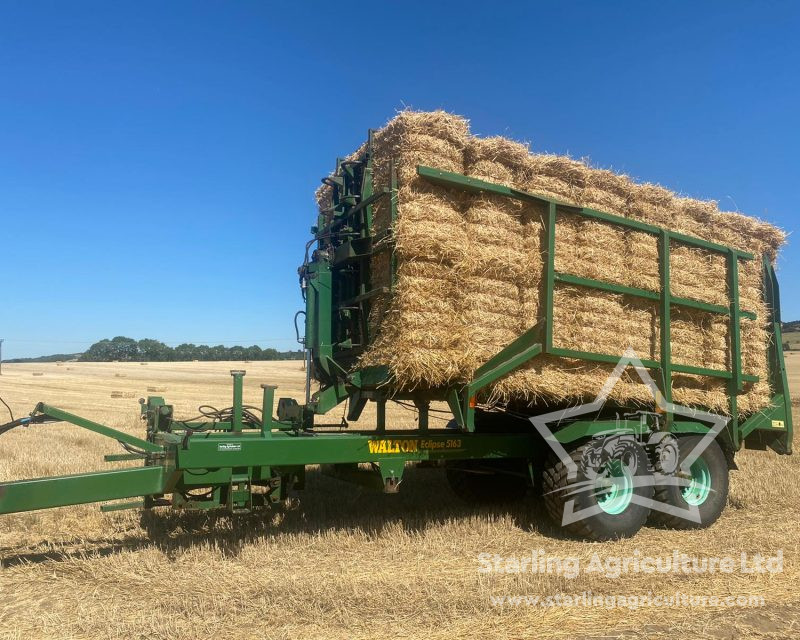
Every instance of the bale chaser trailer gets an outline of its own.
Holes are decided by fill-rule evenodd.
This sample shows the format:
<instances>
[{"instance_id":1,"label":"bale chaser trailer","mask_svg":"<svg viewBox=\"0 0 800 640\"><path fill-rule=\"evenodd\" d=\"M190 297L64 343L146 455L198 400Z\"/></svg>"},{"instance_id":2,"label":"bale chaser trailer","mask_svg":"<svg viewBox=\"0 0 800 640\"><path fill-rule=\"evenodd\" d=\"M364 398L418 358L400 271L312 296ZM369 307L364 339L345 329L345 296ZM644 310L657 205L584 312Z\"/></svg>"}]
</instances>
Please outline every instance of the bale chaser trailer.
<instances>
[{"instance_id":1,"label":"bale chaser trailer","mask_svg":"<svg viewBox=\"0 0 800 640\"><path fill-rule=\"evenodd\" d=\"M136 467L0 483L0 514L103 501L102 510L167 506L183 509L228 509L235 514L276 503L302 487L308 465L324 465L341 479L372 482L386 493L398 492L406 468L415 462L442 466L456 495L474 502L507 502L522 498L531 486L544 491L548 512L574 535L598 540L633 535L648 519L674 527L699 527L714 522L724 507L735 452L745 447L791 454L792 415L782 351L778 286L771 262L763 260L764 290L769 317L758 318L739 307L738 269L743 262L755 259L752 254L641 222L428 166L417 166L418 178L449 189L539 204L547 211L543 221L544 299L540 320L480 366L469 380L441 387L398 389L388 366L361 366L361 356L373 339L369 309L378 295L391 296L393 285L376 287L370 274L379 255L395 263L391 229L373 234L373 207L382 200L396 219L396 179L387 187L373 187L371 135L358 158L338 161L335 173L326 180L332 193L332 207L320 214L299 273L305 305L304 315L308 378L305 403L282 397L274 404L275 387L264 384L261 410L242 405L243 371L232 371L232 407L188 421L179 418L164 398L153 396L140 400L146 432L142 439L40 402L29 416L0 426L0 434L18 426L64 421L120 442L125 452L106 456L105 461L139 461ZM550 425L554 438L578 466L577 476L527 418L554 410L554 406L483 405L481 392L502 377L539 358L616 364L623 354L582 351L553 345L557 303L553 292L558 283L654 301L659 308L660 358L640 360L657 384L660 397L656 410L608 404L586 416L569 417L567 413ZM556 271L555 260L558 221L567 214L646 234L658 239L660 286L657 290L619 285ZM730 319L729 369L709 369L678 364L671 356L671 316L680 308L698 309ZM675 297L670 290L670 251L679 246L698 247L726 259L729 305ZM729 398L724 427L690 466L680 463L712 427L705 414L677 415L672 404L672 376L678 372L723 380ZM771 332L768 381L772 398L767 408L743 417L736 406L745 384L757 379L743 373L739 329L742 317L761 322ZM355 430L319 418L347 401L346 422L356 421L369 401L376 403L377 422L372 430ZM418 413L417 429L393 429L386 419L386 404L392 401L412 402ZM647 506L648 498L680 508L697 507L700 516L691 521ZM429 426L431 402L445 403L453 417L446 429ZM591 508L589 517L570 523L563 517L566 507ZM649 479L658 473L673 480L662 487Z\"/></svg>"}]
</instances>

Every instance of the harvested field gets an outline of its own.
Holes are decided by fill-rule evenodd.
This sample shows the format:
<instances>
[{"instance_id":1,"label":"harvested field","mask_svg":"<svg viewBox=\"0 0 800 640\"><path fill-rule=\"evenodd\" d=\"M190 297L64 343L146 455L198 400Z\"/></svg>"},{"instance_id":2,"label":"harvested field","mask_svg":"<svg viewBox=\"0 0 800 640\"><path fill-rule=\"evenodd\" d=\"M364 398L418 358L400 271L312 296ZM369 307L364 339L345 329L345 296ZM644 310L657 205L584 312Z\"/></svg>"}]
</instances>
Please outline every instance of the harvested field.
<instances>
[{"instance_id":1,"label":"harvested field","mask_svg":"<svg viewBox=\"0 0 800 640\"><path fill-rule=\"evenodd\" d=\"M410 469L398 495L377 494L310 472L307 491L280 510L238 518L159 512L144 520L135 512L101 514L95 505L0 517L0 638L47 640L52 638L131 639L360 638L555 638L597 640L608 638L791 638L800 626L800 548L796 533L800 525L800 459L759 452L743 452L736 457L741 470L733 473L729 507L714 527L698 532L674 532L645 527L634 539L609 543L585 543L562 539L534 498L515 508L468 508L453 498L438 469ZM259 382L279 383L281 394L302 397L303 373L299 362L235 363L68 364L4 365L0 393L20 415L40 399L141 436L136 400L109 398L113 390L143 395L154 385L176 406L179 415L190 415L199 403L229 404L230 369L246 368L245 402L259 402ZM655 575L634 573L617 579L589 573L573 579L545 574L480 574L477 554L525 555L541 549L550 557L578 557L585 566L596 552L601 560L635 556L670 557L673 551L701 557L784 553L784 571L776 574ZM108 441L63 424L14 430L0 438L0 480L102 468L102 454L117 451ZM626 609L492 606L489 596L576 594L591 590L594 595L763 595L764 608L683 607ZM787 356L793 394L800 394L800 353ZM389 408L391 423L413 425L413 412Z\"/></svg>"},{"instance_id":2,"label":"harvested field","mask_svg":"<svg viewBox=\"0 0 800 640\"><path fill-rule=\"evenodd\" d=\"M716 203L681 197L655 184L637 184L630 179L565 157L530 153L528 146L500 137L481 138L471 134L467 120L447 113L403 111L374 135L374 183L379 189L390 185L390 166L394 166L398 177L397 216L394 228L398 281L394 293L377 298L369 319L375 338L363 364L388 364L400 389L435 387L467 381L475 369L542 318L543 272L543 207L492 194L472 194L433 185L416 174L417 165L427 165L622 216L753 253L755 260L738 260L740 307L757 315L757 321L743 320L741 331L744 373L765 378L768 335L764 328L767 312L762 294L761 259L774 260L786 234L767 223L736 213L720 212ZM658 358L659 329L657 306L634 297L559 286L556 294L555 345L618 356L631 345L641 357ZM556 269L569 274L625 286L659 290L658 248L655 236L563 212L556 226ZM489 402L565 403L594 397L613 366L543 358L497 382L485 392ZM672 339L675 363L730 371L728 347L730 328L726 317L676 309ZM725 256L672 241L670 253L671 295L726 306L730 303ZM673 380L675 402L727 412L725 391L716 378L676 375ZM769 388L762 382L747 384L738 406L745 415L761 408L769 401ZM650 404L652 400L637 383L619 385L611 397L622 403ZM392 272L386 251L372 266L373 288L389 285ZM376 233L392 226L389 203L385 198L374 207ZM317 195L322 209L331 205L331 188L322 186Z\"/></svg>"}]
</instances>

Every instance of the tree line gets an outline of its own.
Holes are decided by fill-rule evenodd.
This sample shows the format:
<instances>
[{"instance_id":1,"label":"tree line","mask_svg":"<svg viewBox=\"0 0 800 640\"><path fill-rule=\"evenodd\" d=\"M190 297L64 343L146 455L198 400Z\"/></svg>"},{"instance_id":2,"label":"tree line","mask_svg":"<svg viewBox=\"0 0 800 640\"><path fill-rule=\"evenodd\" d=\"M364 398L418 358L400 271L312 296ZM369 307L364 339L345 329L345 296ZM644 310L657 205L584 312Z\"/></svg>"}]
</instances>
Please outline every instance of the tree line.
<instances>
[{"instance_id":1,"label":"tree line","mask_svg":"<svg viewBox=\"0 0 800 640\"><path fill-rule=\"evenodd\" d=\"M162 342L152 339L137 340L122 336L118 336L111 339L104 339L95 343L79 356L78 360L92 362L125 361L149 361L153 362L174 361L221 361L294 360L303 359L303 350L281 352L273 348L263 349L256 345L226 347L222 345L213 346L184 343L173 348Z\"/></svg>"}]
</instances>

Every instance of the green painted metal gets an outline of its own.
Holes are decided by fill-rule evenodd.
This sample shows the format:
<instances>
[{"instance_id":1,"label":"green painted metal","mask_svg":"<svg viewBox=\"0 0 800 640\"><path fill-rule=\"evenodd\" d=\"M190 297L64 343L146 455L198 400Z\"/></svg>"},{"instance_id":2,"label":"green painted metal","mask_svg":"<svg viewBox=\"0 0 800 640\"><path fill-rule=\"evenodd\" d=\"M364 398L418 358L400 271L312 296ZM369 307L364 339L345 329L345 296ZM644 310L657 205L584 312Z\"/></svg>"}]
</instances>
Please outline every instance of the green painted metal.
<instances>
[{"instance_id":1,"label":"green painted metal","mask_svg":"<svg viewBox=\"0 0 800 640\"><path fill-rule=\"evenodd\" d=\"M313 437L282 432L273 434L273 438L267 440L246 432L236 437L225 434L196 434L189 438L186 447L175 449L176 463L179 469L205 469L219 467L282 467L292 465L337 464L377 462L388 459L409 461L463 459L525 458L533 454L534 442L529 434L471 434L449 429L431 429L426 433L404 430L388 430L384 433L366 432L316 433ZM236 448L225 448L230 444L236 444Z\"/></svg>"},{"instance_id":2,"label":"green painted metal","mask_svg":"<svg viewBox=\"0 0 800 640\"><path fill-rule=\"evenodd\" d=\"M164 467L158 466L144 467L24 480L0 484L0 513L12 513L79 504L144 496L163 493L167 486L167 478Z\"/></svg>"},{"instance_id":3,"label":"green painted metal","mask_svg":"<svg viewBox=\"0 0 800 640\"><path fill-rule=\"evenodd\" d=\"M707 241L691 236L675 232L671 232L672 239L683 244L723 254L727 254L732 250L728 247L715 243ZM734 250L739 259L751 260L755 258L754 254L749 252Z\"/></svg>"},{"instance_id":4,"label":"green painted metal","mask_svg":"<svg viewBox=\"0 0 800 640\"><path fill-rule=\"evenodd\" d=\"M541 336L541 328L537 325L524 333L497 354L476 370L472 380L467 386L467 395L471 397L488 385L517 368L526 362L542 353Z\"/></svg>"},{"instance_id":5,"label":"green painted metal","mask_svg":"<svg viewBox=\"0 0 800 640\"><path fill-rule=\"evenodd\" d=\"M454 411L454 416L459 423L469 431L473 431L475 427L474 418L474 398L479 391L542 353L541 336L541 327L538 324L524 333L476 370L471 382L465 386L464 390L459 394L461 407L459 411ZM448 402L452 404L450 396Z\"/></svg>"},{"instance_id":6,"label":"green painted metal","mask_svg":"<svg viewBox=\"0 0 800 640\"><path fill-rule=\"evenodd\" d=\"M624 434L643 434L650 430L649 426L640 420L631 420L623 419L621 420L575 420L554 433L554 437L559 443L566 444L590 437L598 436L605 433Z\"/></svg>"},{"instance_id":7,"label":"green painted metal","mask_svg":"<svg viewBox=\"0 0 800 640\"><path fill-rule=\"evenodd\" d=\"M377 190L373 182L372 151L374 132L369 131L363 154L358 158L338 162L333 176L325 179L332 187L332 209L322 214L323 222L313 229L315 249L300 268L301 280L306 285L306 345L310 352L313 376L322 384L318 397L308 403L310 421L315 413L324 413L343 401L358 388L349 373L371 340L369 317L375 297L388 295L392 288L388 286L372 286L371 265L374 254L390 249L394 253L391 227L374 235L374 207L380 199L387 198L393 220L396 215L396 178L392 167L390 186Z\"/></svg>"},{"instance_id":8,"label":"green painted metal","mask_svg":"<svg viewBox=\"0 0 800 640\"><path fill-rule=\"evenodd\" d=\"M700 506L706 501L711 492L711 473L707 464L701 456L691 465L689 482L681 491L683 499L691 506Z\"/></svg>"},{"instance_id":9,"label":"green painted metal","mask_svg":"<svg viewBox=\"0 0 800 640\"><path fill-rule=\"evenodd\" d=\"M727 273L730 302L730 325L729 329L731 357L731 366L732 370L728 385L730 421L728 427L734 449L738 449L741 444L741 435L739 425L738 396L743 390L741 361L739 291L738 268L738 253L730 249L727 258Z\"/></svg>"},{"instance_id":10,"label":"green painted metal","mask_svg":"<svg viewBox=\"0 0 800 640\"><path fill-rule=\"evenodd\" d=\"M656 301L660 301L661 296L658 292L632 287L625 286L556 272L554 280L558 283L575 285ZM670 296L671 305L687 307L727 316L731 313L730 308L723 306L680 297ZM755 320L756 313L741 310L738 314L742 317Z\"/></svg>"},{"instance_id":11,"label":"green painted metal","mask_svg":"<svg viewBox=\"0 0 800 640\"><path fill-rule=\"evenodd\" d=\"M710 429L707 425L693 421L673 420L671 424L670 431L677 434L706 434Z\"/></svg>"},{"instance_id":12,"label":"green painted metal","mask_svg":"<svg viewBox=\"0 0 800 640\"><path fill-rule=\"evenodd\" d=\"M661 391L667 404L672 402L672 379L673 365L671 355L671 311L672 301L670 279L670 233L662 229L659 234L658 241L660 288L659 314L660 328L660 357L661 379ZM674 417L668 411L666 415L668 425Z\"/></svg>"},{"instance_id":13,"label":"green painted metal","mask_svg":"<svg viewBox=\"0 0 800 640\"><path fill-rule=\"evenodd\" d=\"M430 402L427 400L418 398L413 400L418 412L418 423L417 427L419 431L423 433L428 432L429 428L429 422Z\"/></svg>"},{"instance_id":14,"label":"green painted metal","mask_svg":"<svg viewBox=\"0 0 800 640\"><path fill-rule=\"evenodd\" d=\"M562 444L566 444L607 433L621 434L626 433L633 435L643 435L651 431L651 425L641 420L623 419L619 420L575 420L554 433L555 439ZM670 432L682 434L703 434L709 432L709 427L699 422L683 420L673 420L670 427Z\"/></svg>"},{"instance_id":15,"label":"green painted metal","mask_svg":"<svg viewBox=\"0 0 800 640\"><path fill-rule=\"evenodd\" d=\"M272 436L273 418L272 413L274 405L274 393L277 387L273 385L262 384L262 420L261 431L262 437L268 438Z\"/></svg>"},{"instance_id":16,"label":"green painted metal","mask_svg":"<svg viewBox=\"0 0 800 640\"><path fill-rule=\"evenodd\" d=\"M774 269L768 259L763 258L765 300L768 310L770 327L773 337L768 348L769 382L774 394L769 407L750 417L740 425L741 440L747 445L762 445L767 446L782 454L792 453L793 427L793 417L783 350L780 308L780 298L777 279Z\"/></svg>"},{"instance_id":17,"label":"green painted metal","mask_svg":"<svg viewBox=\"0 0 800 640\"><path fill-rule=\"evenodd\" d=\"M233 410L232 431L237 432L241 432L243 427L243 403L242 399L243 391L243 383L244 371L235 370L230 372L233 378Z\"/></svg>"},{"instance_id":18,"label":"green painted metal","mask_svg":"<svg viewBox=\"0 0 800 640\"><path fill-rule=\"evenodd\" d=\"M44 403L39 403L35 408L34 413L43 414L51 417L57 420L67 422L88 430L124 443L150 453L163 453L164 449L160 446L120 431L70 413Z\"/></svg>"},{"instance_id":19,"label":"green painted metal","mask_svg":"<svg viewBox=\"0 0 800 640\"><path fill-rule=\"evenodd\" d=\"M580 359L597 362L601 362L615 364L620 361L621 355L606 354L558 347L554 347L548 352L552 355L568 358ZM645 358L640 360L644 366L648 368L659 368L661 364L657 361Z\"/></svg>"},{"instance_id":20,"label":"green painted metal","mask_svg":"<svg viewBox=\"0 0 800 640\"><path fill-rule=\"evenodd\" d=\"M691 374L718 378L728 380L733 379L733 374L728 371L672 363L672 369L674 372ZM742 374L741 378L744 380L753 382L758 381L758 377L756 376Z\"/></svg>"},{"instance_id":21,"label":"green painted metal","mask_svg":"<svg viewBox=\"0 0 800 640\"><path fill-rule=\"evenodd\" d=\"M595 493L597 504L605 513L612 515L622 514L630 506L634 494L633 475L626 465L613 461L608 465L609 477L597 480Z\"/></svg>"},{"instance_id":22,"label":"green painted metal","mask_svg":"<svg viewBox=\"0 0 800 640\"><path fill-rule=\"evenodd\" d=\"M551 353L553 349L553 319L555 279L555 251L557 215L557 210L555 202L549 202L546 216L544 221L546 241L544 259L545 312L544 341L543 347L545 353Z\"/></svg>"},{"instance_id":23,"label":"green painted metal","mask_svg":"<svg viewBox=\"0 0 800 640\"><path fill-rule=\"evenodd\" d=\"M313 394L309 408L318 414L324 414L348 399L352 391L344 382L327 387Z\"/></svg>"},{"instance_id":24,"label":"green painted metal","mask_svg":"<svg viewBox=\"0 0 800 640\"><path fill-rule=\"evenodd\" d=\"M385 432L386 428L386 399L379 399L376 404L376 430L381 433Z\"/></svg>"},{"instance_id":25,"label":"green painted metal","mask_svg":"<svg viewBox=\"0 0 800 640\"><path fill-rule=\"evenodd\" d=\"M104 461L107 462L132 461L138 460L142 460L143 456L138 454L109 454L104 456Z\"/></svg>"},{"instance_id":26,"label":"green painted metal","mask_svg":"<svg viewBox=\"0 0 800 640\"><path fill-rule=\"evenodd\" d=\"M471 416L472 423L470 427L470 420L467 419L467 413L466 409L469 409L469 402L464 402L462 394L458 388L452 388L447 391L446 399L449 408L452 413L455 420L458 425L470 431L474 430L474 412Z\"/></svg>"},{"instance_id":27,"label":"green painted metal","mask_svg":"<svg viewBox=\"0 0 800 640\"><path fill-rule=\"evenodd\" d=\"M659 293L643 289L608 283L592 279L570 275L571 274L555 273L555 281L560 283L569 284L632 296L656 301L660 299Z\"/></svg>"},{"instance_id":28,"label":"green painted metal","mask_svg":"<svg viewBox=\"0 0 800 640\"><path fill-rule=\"evenodd\" d=\"M534 194L521 191L508 187L455 173L420 165L417 169L418 174L432 183L469 192L478 193L484 192L507 196L524 201L532 202L547 206L552 202L567 207L571 207L571 205Z\"/></svg>"}]
</instances>

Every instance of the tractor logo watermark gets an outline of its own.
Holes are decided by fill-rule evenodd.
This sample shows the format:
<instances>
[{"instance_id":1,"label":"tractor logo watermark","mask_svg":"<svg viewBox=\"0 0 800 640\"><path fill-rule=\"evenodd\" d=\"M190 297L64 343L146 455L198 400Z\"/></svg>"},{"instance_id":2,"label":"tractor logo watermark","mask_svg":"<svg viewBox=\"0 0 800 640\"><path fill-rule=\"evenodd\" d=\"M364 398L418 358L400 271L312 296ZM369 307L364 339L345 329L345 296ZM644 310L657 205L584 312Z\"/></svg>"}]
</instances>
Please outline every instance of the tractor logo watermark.
<instances>
[{"instance_id":1,"label":"tractor logo watermark","mask_svg":"<svg viewBox=\"0 0 800 640\"><path fill-rule=\"evenodd\" d=\"M692 466L728 424L730 418L666 401L655 382L632 348L627 348L595 399L591 402L533 417L529 419L567 469L570 497L585 492L597 491L598 483L604 482L611 493L618 488L623 481L633 503L696 523L702 522L698 504L687 503L686 507L669 504L635 493L636 487L673 485L685 486ZM575 462L550 425L558 426L584 415L595 414L602 409L610 393L628 367L633 367L643 383L649 388L659 412L684 417L691 421L710 425L709 429L681 461L679 453L678 438L666 431L633 432L629 429L612 429L595 435L585 448L580 460ZM576 509L574 497L565 501L562 520L562 527L599 514L604 511L599 503ZM637 453L641 443L652 451L652 473L636 473L641 460ZM614 464L625 473L609 473ZM577 481L579 471L585 480Z\"/></svg>"}]
</instances>

